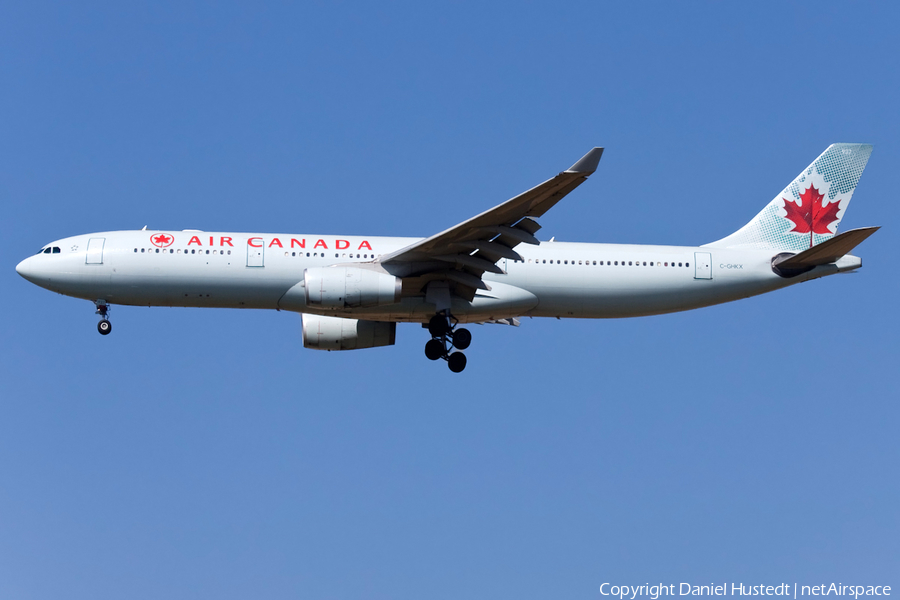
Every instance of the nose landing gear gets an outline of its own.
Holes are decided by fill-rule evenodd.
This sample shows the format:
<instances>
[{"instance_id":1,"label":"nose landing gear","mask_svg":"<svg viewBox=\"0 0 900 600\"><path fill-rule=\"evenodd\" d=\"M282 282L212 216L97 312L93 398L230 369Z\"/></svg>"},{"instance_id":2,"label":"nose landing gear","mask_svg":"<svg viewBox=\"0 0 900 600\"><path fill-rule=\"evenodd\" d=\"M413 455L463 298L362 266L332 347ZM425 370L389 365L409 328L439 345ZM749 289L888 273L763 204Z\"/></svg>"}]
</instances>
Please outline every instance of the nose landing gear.
<instances>
[{"instance_id":1,"label":"nose landing gear","mask_svg":"<svg viewBox=\"0 0 900 600\"><path fill-rule=\"evenodd\" d=\"M98 323L97 328L101 335L108 335L113 329L108 317L109 311L109 305L104 301L96 301L95 304L97 308L95 314L101 315L101 319Z\"/></svg>"},{"instance_id":2,"label":"nose landing gear","mask_svg":"<svg viewBox=\"0 0 900 600\"><path fill-rule=\"evenodd\" d=\"M452 349L463 350L469 347L472 337L470 332L464 328L456 328L457 320L453 318L448 311L442 311L430 319L427 327L433 338L426 343L425 350L426 357L431 360L437 360L442 358L447 361L449 369L456 374L465 369L467 360L462 352L453 352Z\"/></svg>"}]
</instances>

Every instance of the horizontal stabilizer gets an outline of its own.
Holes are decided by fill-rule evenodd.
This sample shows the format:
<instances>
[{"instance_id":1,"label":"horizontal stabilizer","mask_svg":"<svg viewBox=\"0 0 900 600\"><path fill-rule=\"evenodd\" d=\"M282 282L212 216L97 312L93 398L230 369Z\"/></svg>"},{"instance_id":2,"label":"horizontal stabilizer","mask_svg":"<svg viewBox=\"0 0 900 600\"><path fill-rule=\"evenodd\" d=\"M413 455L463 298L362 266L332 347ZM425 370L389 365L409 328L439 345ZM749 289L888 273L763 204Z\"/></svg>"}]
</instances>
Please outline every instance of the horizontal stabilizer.
<instances>
[{"instance_id":1,"label":"horizontal stabilizer","mask_svg":"<svg viewBox=\"0 0 900 600\"><path fill-rule=\"evenodd\" d=\"M780 254L773 259L772 266L776 273L785 277L792 277L808 271L817 266L832 263L836 261L847 254L881 227L868 227L851 230L837 235L830 239L818 244L807 250L795 255L786 254Z\"/></svg>"}]
</instances>

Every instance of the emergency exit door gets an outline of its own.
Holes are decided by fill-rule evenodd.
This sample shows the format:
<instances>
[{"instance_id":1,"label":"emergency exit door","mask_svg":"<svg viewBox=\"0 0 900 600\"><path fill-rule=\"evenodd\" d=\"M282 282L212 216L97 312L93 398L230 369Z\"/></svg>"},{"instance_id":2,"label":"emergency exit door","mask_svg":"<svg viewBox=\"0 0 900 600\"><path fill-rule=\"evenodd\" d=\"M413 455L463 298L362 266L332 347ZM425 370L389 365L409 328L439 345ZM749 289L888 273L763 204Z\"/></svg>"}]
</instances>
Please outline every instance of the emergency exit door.
<instances>
[{"instance_id":1,"label":"emergency exit door","mask_svg":"<svg viewBox=\"0 0 900 600\"><path fill-rule=\"evenodd\" d=\"M256 240L260 245L257 247L250 244L252 240L248 241L247 250L247 267L264 267L264 246L261 241L257 237Z\"/></svg>"},{"instance_id":2,"label":"emergency exit door","mask_svg":"<svg viewBox=\"0 0 900 600\"><path fill-rule=\"evenodd\" d=\"M86 254L86 264L103 264L103 249L105 242L105 238L90 238L88 244Z\"/></svg>"},{"instance_id":3,"label":"emergency exit door","mask_svg":"<svg viewBox=\"0 0 900 600\"><path fill-rule=\"evenodd\" d=\"M695 254L695 279L712 279L711 264L711 253L705 253L699 252Z\"/></svg>"}]
</instances>

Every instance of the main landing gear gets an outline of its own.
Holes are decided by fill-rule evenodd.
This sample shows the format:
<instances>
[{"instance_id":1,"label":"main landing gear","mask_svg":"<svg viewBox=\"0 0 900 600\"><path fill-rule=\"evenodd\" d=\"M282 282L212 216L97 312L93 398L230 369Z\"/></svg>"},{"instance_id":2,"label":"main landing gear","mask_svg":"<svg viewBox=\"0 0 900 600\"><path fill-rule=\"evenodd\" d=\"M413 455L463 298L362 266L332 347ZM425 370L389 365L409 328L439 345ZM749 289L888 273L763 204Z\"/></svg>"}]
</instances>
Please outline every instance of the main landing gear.
<instances>
[{"instance_id":1,"label":"main landing gear","mask_svg":"<svg viewBox=\"0 0 900 600\"><path fill-rule=\"evenodd\" d=\"M464 328L456 328L457 320L452 317L448 311L443 311L432 317L428 324L428 329L432 336L431 340L426 343L425 350L426 357L431 360L443 359L447 361L449 369L456 374L465 369L467 360L462 352L453 352L452 349L463 350L469 347L472 337L470 332Z\"/></svg>"},{"instance_id":2,"label":"main landing gear","mask_svg":"<svg viewBox=\"0 0 900 600\"><path fill-rule=\"evenodd\" d=\"M95 314L100 315L101 319L98 323L97 328L101 335L108 335L113 329L108 317L109 311L109 305L104 302L106 301L96 301L95 304L97 308Z\"/></svg>"}]
</instances>

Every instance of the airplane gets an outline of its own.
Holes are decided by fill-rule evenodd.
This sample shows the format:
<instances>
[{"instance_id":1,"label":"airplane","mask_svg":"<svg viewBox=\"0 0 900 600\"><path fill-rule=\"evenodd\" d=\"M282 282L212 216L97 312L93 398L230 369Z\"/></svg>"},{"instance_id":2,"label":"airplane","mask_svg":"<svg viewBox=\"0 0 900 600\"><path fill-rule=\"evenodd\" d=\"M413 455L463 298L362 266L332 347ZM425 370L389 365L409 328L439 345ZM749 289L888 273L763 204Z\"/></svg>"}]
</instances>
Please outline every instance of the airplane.
<instances>
[{"instance_id":1,"label":"airplane","mask_svg":"<svg viewBox=\"0 0 900 600\"><path fill-rule=\"evenodd\" d=\"M871 153L871 144L832 144L746 225L720 240L695 247L539 241L537 220L596 171L604 148L593 148L569 169L506 202L428 238L146 230L93 233L55 240L18 264L16 270L25 279L48 290L94 302L100 334L111 333L110 305L276 309L301 313L304 347L332 351L390 346L395 344L397 322L420 323L430 334L424 350L428 360L445 360L453 373L463 372L472 335L462 324L495 323L519 326L521 317L612 318L647 316L694 309L750 297L821 277L861 268L861 259L848 253L880 227L860 228L837 234L837 229Z\"/></svg>"}]
</instances>

